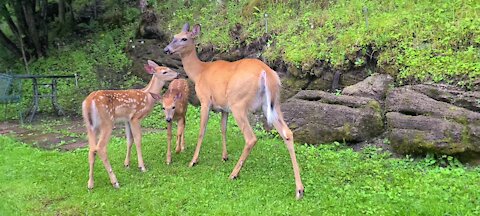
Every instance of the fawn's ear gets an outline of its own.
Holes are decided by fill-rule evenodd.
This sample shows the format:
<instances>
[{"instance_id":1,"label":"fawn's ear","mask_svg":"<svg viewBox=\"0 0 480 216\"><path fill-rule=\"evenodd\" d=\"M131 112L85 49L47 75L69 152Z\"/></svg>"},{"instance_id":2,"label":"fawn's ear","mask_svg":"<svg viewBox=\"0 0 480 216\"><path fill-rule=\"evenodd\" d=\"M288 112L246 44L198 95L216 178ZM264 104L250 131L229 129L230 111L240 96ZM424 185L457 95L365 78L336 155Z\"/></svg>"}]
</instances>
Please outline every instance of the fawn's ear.
<instances>
[{"instance_id":1,"label":"fawn's ear","mask_svg":"<svg viewBox=\"0 0 480 216\"><path fill-rule=\"evenodd\" d=\"M182 32L188 32L190 28L189 23L185 23L182 29Z\"/></svg>"},{"instance_id":2,"label":"fawn's ear","mask_svg":"<svg viewBox=\"0 0 480 216\"><path fill-rule=\"evenodd\" d=\"M174 98L175 101L181 99L182 97L182 93L180 92L176 94Z\"/></svg>"},{"instance_id":3,"label":"fawn's ear","mask_svg":"<svg viewBox=\"0 0 480 216\"><path fill-rule=\"evenodd\" d=\"M191 37L193 38L197 38L195 37L199 36L201 29L200 25L198 24L196 24L193 28L191 33Z\"/></svg>"},{"instance_id":4,"label":"fawn's ear","mask_svg":"<svg viewBox=\"0 0 480 216\"><path fill-rule=\"evenodd\" d=\"M155 68L147 64L144 64L144 68L147 73L152 74L155 72Z\"/></svg>"},{"instance_id":5,"label":"fawn's ear","mask_svg":"<svg viewBox=\"0 0 480 216\"><path fill-rule=\"evenodd\" d=\"M162 96L158 94L152 93L150 91L151 96L157 101L161 100L162 98Z\"/></svg>"},{"instance_id":6,"label":"fawn's ear","mask_svg":"<svg viewBox=\"0 0 480 216\"><path fill-rule=\"evenodd\" d=\"M159 67L159 65L158 64L151 60L147 60L148 65L151 65L149 66L156 68L154 67Z\"/></svg>"}]
</instances>

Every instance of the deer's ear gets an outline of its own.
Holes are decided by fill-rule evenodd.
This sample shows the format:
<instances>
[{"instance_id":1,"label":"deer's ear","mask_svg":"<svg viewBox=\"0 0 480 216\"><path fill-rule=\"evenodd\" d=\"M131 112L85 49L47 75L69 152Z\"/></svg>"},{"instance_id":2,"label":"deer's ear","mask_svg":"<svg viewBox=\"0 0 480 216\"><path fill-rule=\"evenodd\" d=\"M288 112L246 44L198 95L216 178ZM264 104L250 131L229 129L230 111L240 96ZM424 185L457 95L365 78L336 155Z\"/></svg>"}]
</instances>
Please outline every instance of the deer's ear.
<instances>
[{"instance_id":1,"label":"deer's ear","mask_svg":"<svg viewBox=\"0 0 480 216\"><path fill-rule=\"evenodd\" d=\"M158 94L152 93L150 91L151 96L157 101L161 100L162 98L162 96Z\"/></svg>"},{"instance_id":2,"label":"deer's ear","mask_svg":"<svg viewBox=\"0 0 480 216\"><path fill-rule=\"evenodd\" d=\"M189 23L185 23L182 29L182 32L188 32L190 28Z\"/></svg>"},{"instance_id":3,"label":"deer's ear","mask_svg":"<svg viewBox=\"0 0 480 216\"><path fill-rule=\"evenodd\" d=\"M154 67L159 67L159 65L153 61L152 60L148 60L147 62L149 66L150 64L150 66L156 68Z\"/></svg>"},{"instance_id":4,"label":"deer's ear","mask_svg":"<svg viewBox=\"0 0 480 216\"><path fill-rule=\"evenodd\" d=\"M145 64L144 66L144 70L145 69L147 73L152 74L155 72L155 68L149 65Z\"/></svg>"},{"instance_id":5,"label":"deer's ear","mask_svg":"<svg viewBox=\"0 0 480 216\"><path fill-rule=\"evenodd\" d=\"M182 97L182 93L180 92L176 94L174 98L175 101L181 99Z\"/></svg>"},{"instance_id":6,"label":"deer's ear","mask_svg":"<svg viewBox=\"0 0 480 216\"><path fill-rule=\"evenodd\" d=\"M200 25L198 24L196 24L193 28L191 33L191 37L193 38L197 38L195 37L199 36L201 29Z\"/></svg>"}]
</instances>

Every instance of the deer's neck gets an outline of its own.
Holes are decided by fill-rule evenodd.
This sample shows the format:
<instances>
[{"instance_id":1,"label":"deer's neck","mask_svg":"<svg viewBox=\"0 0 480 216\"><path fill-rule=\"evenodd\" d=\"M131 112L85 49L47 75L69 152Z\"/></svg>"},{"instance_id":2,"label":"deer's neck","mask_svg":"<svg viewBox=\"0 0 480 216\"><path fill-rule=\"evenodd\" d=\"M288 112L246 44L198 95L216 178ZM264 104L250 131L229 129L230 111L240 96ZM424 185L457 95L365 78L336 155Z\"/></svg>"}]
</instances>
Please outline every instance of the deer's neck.
<instances>
[{"instance_id":1,"label":"deer's neck","mask_svg":"<svg viewBox=\"0 0 480 216\"><path fill-rule=\"evenodd\" d=\"M204 69L205 65L205 63L200 60L199 59L197 55L195 47L193 47L189 52L182 54L181 53L181 58L182 64L186 73L191 80L195 83L197 83L201 73Z\"/></svg>"},{"instance_id":2,"label":"deer's neck","mask_svg":"<svg viewBox=\"0 0 480 216\"><path fill-rule=\"evenodd\" d=\"M145 92L149 92L157 94L160 94L161 90L163 87L165 83L165 81L159 79L154 75L153 74L152 78L147 86L143 89L141 89Z\"/></svg>"}]
</instances>

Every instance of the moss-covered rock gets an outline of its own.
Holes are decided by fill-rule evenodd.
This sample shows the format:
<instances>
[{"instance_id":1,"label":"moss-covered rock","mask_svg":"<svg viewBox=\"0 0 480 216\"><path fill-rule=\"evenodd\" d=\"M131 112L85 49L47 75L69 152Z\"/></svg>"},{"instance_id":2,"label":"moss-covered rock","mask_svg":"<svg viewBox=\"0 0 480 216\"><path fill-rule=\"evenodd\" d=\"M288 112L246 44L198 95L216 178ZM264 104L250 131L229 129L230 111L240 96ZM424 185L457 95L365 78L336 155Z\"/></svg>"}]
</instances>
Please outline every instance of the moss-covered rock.
<instances>
[{"instance_id":1,"label":"moss-covered rock","mask_svg":"<svg viewBox=\"0 0 480 216\"><path fill-rule=\"evenodd\" d=\"M382 133L384 128L382 111L378 102L373 99L359 97L336 95L322 91L308 90L301 91L282 105L285 119L293 131L296 141L313 144L318 144L336 141L351 143L358 143L372 138Z\"/></svg>"}]
</instances>

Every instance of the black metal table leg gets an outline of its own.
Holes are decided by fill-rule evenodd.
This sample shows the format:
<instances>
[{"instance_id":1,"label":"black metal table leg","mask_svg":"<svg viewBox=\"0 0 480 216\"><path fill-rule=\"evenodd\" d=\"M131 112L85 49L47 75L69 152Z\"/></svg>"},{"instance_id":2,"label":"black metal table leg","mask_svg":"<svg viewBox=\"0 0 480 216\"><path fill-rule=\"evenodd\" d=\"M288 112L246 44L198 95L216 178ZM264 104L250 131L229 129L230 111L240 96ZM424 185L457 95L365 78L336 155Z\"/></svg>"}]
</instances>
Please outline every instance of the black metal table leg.
<instances>
[{"instance_id":1,"label":"black metal table leg","mask_svg":"<svg viewBox=\"0 0 480 216\"><path fill-rule=\"evenodd\" d=\"M52 103L53 107L56 112L58 116L63 115L65 114L59 105L57 101L57 80L55 77L52 81Z\"/></svg>"}]
</instances>

